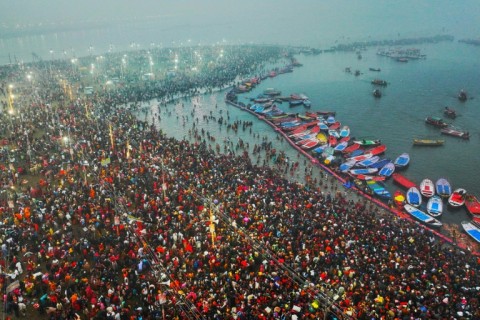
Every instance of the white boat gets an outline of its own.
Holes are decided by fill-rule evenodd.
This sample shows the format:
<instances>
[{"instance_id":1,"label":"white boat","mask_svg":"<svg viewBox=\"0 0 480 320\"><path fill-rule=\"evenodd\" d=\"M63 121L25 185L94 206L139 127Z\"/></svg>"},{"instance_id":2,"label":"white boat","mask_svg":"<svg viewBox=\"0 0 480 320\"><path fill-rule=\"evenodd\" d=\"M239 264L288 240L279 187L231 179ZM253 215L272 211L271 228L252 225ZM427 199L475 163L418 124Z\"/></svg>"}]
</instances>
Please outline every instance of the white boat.
<instances>
[{"instance_id":1,"label":"white boat","mask_svg":"<svg viewBox=\"0 0 480 320\"><path fill-rule=\"evenodd\" d=\"M420 184L420 193L424 196L428 198L432 197L435 193L435 187L433 181L427 178L426 178L422 180Z\"/></svg>"},{"instance_id":2,"label":"white boat","mask_svg":"<svg viewBox=\"0 0 480 320\"><path fill-rule=\"evenodd\" d=\"M450 196L452 192L451 186L447 179L443 178L439 178L436 182L435 184L436 192L439 196L446 198L450 197Z\"/></svg>"},{"instance_id":3,"label":"white boat","mask_svg":"<svg viewBox=\"0 0 480 320\"><path fill-rule=\"evenodd\" d=\"M420 191L415 187L412 187L407 190L406 197L408 204L412 205L413 206L418 207L421 205L422 201L422 199Z\"/></svg>"},{"instance_id":4,"label":"white boat","mask_svg":"<svg viewBox=\"0 0 480 320\"><path fill-rule=\"evenodd\" d=\"M361 167L368 167L375 163L379 161L380 157L378 156L373 156L371 157L366 159L358 162L356 165L356 166Z\"/></svg>"},{"instance_id":5,"label":"white boat","mask_svg":"<svg viewBox=\"0 0 480 320\"><path fill-rule=\"evenodd\" d=\"M379 174L379 175L387 177L390 177L393 173L395 170L395 165L391 162L389 162L380 169Z\"/></svg>"},{"instance_id":6,"label":"white boat","mask_svg":"<svg viewBox=\"0 0 480 320\"><path fill-rule=\"evenodd\" d=\"M442 226L442 223L438 220L434 218L426 213L413 206L409 204L405 204L404 207L407 213L408 213L413 217L418 220L432 227L438 227Z\"/></svg>"},{"instance_id":7,"label":"white boat","mask_svg":"<svg viewBox=\"0 0 480 320\"><path fill-rule=\"evenodd\" d=\"M427 213L434 217L439 217L443 212L443 204L442 199L437 195L433 195L435 196L430 197L427 203Z\"/></svg>"},{"instance_id":8,"label":"white boat","mask_svg":"<svg viewBox=\"0 0 480 320\"><path fill-rule=\"evenodd\" d=\"M341 130L340 131L340 137L346 137L350 135L350 128L347 126L343 126Z\"/></svg>"},{"instance_id":9,"label":"white boat","mask_svg":"<svg viewBox=\"0 0 480 320\"><path fill-rule=\"evenodd\" d=\"M351 175L355 175L364 174L362 175L369 174L373 174L377 172L379 170L376 168L361 168L357 169L353 169L349 170L349 173L353 174Z\"/></svg>"},{"instance_id":10,"label":"white boat","mask_svg":"<svg viewBox=\"0 0 480 320\"><path fill-rule=\"evenodd\" d=\"M340 163L339 170L342 172L346 172L350 169L355 165L356 161L351 159L346 161L341 164Z\"/></svg>"},{"instance_id":11,"label":"white boat","mask_svg":"<svg viewBox=\"0 0 480 320\"><path fill-rule=\"evenodd\" d=\"M465 189L461 188L458 188L452 192L448 199L448 203L453 207L459 207L464 205L465 203L467 193Z\"/></svg>"},{"instance_id":12,"label":"white boat","mask_svg":"<svg viewBox=\"0 0 480 320\"><path fill-rule=\"evenodd\" d=\"M480 228L475 224L471 222L465 221L464 220L461 224L466 233L469 235L479 243L480 243Z\"/></svg>"}]
</instances>

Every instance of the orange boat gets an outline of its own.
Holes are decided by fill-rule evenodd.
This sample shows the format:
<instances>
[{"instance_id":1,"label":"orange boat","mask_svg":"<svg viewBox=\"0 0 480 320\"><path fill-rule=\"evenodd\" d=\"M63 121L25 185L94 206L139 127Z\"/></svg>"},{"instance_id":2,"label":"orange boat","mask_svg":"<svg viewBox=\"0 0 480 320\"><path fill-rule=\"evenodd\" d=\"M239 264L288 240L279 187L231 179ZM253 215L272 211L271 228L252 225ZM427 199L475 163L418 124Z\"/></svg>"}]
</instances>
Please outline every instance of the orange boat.
<instances>
[{"instance_id":1,"label":"orange boat","mask_svg":"<svg viewBox=\"0 0 480 320\"><path fill-rule=\"evenodd\" d=\"M406 189L408 189L412 187L417 187L416 184L404 176L399 173L394 173L392 176L394 182L398 184Z\"/></svg>"}]
</instances>

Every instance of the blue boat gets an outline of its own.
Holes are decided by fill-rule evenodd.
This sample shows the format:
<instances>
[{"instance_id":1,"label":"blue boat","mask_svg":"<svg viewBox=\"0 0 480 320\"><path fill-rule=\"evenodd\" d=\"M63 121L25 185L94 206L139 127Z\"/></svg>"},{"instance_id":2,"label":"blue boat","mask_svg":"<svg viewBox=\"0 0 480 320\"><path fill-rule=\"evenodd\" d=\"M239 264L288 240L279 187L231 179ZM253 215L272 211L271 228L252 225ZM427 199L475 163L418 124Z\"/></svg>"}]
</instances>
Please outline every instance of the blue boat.
<instances>
[{"instance_id":1,"label":"blue boat","mask_svg":"<svg viewBox=\"0 0 480 320\"><path fill-rule=\"evenodd\" d=\"M391 160L387 158L383 158L385 159L381 159L375 163L370 166L370 167L374 167L379 169L383 168L386 164L391 163Z\"/></svg>"},{"instance_id":2,"label":"blue boat","mask_svg":"<svg viewBox=\"0 0 480 320\"><path fill-rule=\"evenodd\" d=\"M422 199L420 191L416 187L412 187L408 189L406 195L406 199L408 203L409 204L415 207L419 207L421 205L422 201Z\"/></svg>"},{"instance_id":3,"label":"blue boat","mask_svg":"<svg viewBox=\"0 0 480 320\"><path fill-rule=\"evenodd\" d=\"M391 194L386 188L384 184L378 181L372 180L368 180L366 183L368 187L372 190L375 195L382 199L386 200L390 200L391 198Z\"/></svg>"},{"instance_id":4,"label":"blue boat","mask_svg":"<svg viewBox=\"0 0 480 320\"><path fill-rule=\"evenodd\" d=\"M432 217L426 213L413 206L409 204L405 204L404 207L407 213L408 213L413 217L422 222L432 227L438 227L442 226L442 223L438 220Z\"/></svg>"},{"instance_id":5,"label":"blue boat","mask_svg":"<svg viewBox=\"0 0 480 320\"><path fill-rule=\"evenodd\" d=\"M325 150L328 145L324 144L326 145L319 146L312 150L312 152L318 154L322 154Z\"/></svg>"},{"instance_id":6,"label":"blue boat","mask_svg":"<svg viewBox=\"0 0 480 320\"><path fill-rule=\"evenodd\" d=\"M334 121L336 121L334 116L328 116L326 122L331 125L332 124L336 122Z\"/></svg>"},{"instance_id":7,"label":"blue boat","mask_svg":"<svg viewBox=\"0 0 480 320\"><path fill-rule=\"evenodd\" d=\"M350 169L355 165L356 161L351 159L352 160L347 160L347 161L340 164L339 169L342 172L346 172Z\"/></svg>"},{"instance_id":8,"label":"blue boat","mask_svg":"<svg viewBox=\"0 0 480 320\"><path fill-rule=\"evenodd\" d=\"M335 145L334 151L337 152L341 152L348 146L348 142L343 142L339 143L336 147Z\"/></svg>"},{"instance_id":9,"label":"blue boat","mask_svg":"<svg viewBox=\"0 0 480 320\"><path fill-rule=\"evenodd\" d=\"M363 154L364 154L365 150L363 149L356 149L358 150L354 150L349 156L350 157L354 157L359 156Z\"/></svg>"},{"instance_id":10,"label":"blue boat","mask_svg":"<svg viewBox=\"0 0 480 320\"><path fill-rule=\"evenodd\" d=\"M395 165L391 162L389 162L386 164L380 169L379 174L379 175L384 176L388 178L389 177L393 174L395 170Z\"/></svg>"},{"instance_id":11,"label":"blue boat","mask_svg":"<svg viewBox=\"0 0 480 320\"><path fill-rule=\"evenodd\" d=\"M295 106L299 106L299 105L303 104L303 100L290 100L289 102L289 106L291 107Z\"/></svg>"},{"instance_id":12,"label":"blue boat","mask_svg":"<svg viewBox=\"0 0 480 320\"><path fill-rule=\"evenodd\" d=\"M410 161L410 157L408 153L403 153L397 157L394 162L395 167L398 169L402 169L408 166L408 165Z\"/></svg>"},{"instance_id":13,"label":"blue boat","mask_svg":"<svg viewBox=\"0 0 480 320\"><path fill-rule=\"evenodd\" d=\"M377 172L379 170L375 168L360 168L358 169L353 169L349 170L350 173L354 175L364 175L373 174Z\"/></svg>"},{"instance_id":14,"label":"blue boat","mask_svg":"<svg viewBox=\"0 0 480 320\"><path fill-rule=\"evenodd\" d=\"M379 161L379 157L378 156L375 156L368 158L357 163L356 166L363 167L371 167L371 165Z\"/></svg>"},{"instance_id":15,"label":"blue boat","mask_svg":"<svg viewBox=\"0 0 480 320\"><path fill-rule=\"evenodd\" d=\"M443 211L443 204L442 199L437 195L435 195L430 198L429 199L427 203L427 213L434 217L437 217L441 215Z\"/></svg>"},{"instance_id":16,"label":"blue boat","mask_svg":"<svg viewBox=\"0 0 480 320\"><path fill-rule=\"evenodd\" d=\"M474 222L463 221L461 224L466 233L479 243L480 243L480 229L477 224L472 223Z\"/></svg>"},{"instance_id":17,"label":"blue boat","mask_svg":"<svg viewBox=\"0 0 480 320\"><path fill-rule=\"evenodd\" d=\"M440 197L447 198L451 195L452 191L450 183L444 178L439 178L436 182L435 184L436 192Z\"/></svg>"},{"instance_id":18,"label":"blue boat","mask_svg":"<svg viewBox=\"0 0 480 320\"><path fill-rule=\"evenodd\" d=\"M327 124L323 122L320 122L318 125L320 129L320 130L327 131L329 130L329 128Z\"/></svg>"}]
</instances>

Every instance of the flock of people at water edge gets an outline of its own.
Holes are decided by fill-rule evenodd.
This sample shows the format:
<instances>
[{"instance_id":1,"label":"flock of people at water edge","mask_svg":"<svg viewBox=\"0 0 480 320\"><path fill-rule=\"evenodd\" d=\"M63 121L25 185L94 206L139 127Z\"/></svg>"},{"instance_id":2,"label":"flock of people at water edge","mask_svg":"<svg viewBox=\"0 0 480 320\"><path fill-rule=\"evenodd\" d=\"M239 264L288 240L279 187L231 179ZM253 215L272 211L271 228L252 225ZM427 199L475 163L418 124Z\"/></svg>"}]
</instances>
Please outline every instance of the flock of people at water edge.
<instances>
[{"instance_id":1,"label":"flock of people at water edge","mask_svg":"<svg viewBox=\"0 0 480 320\"><path fill-rule=\"evenodd\" d=\"M170 138L153 124L137 119L124 104L169 94L173 87L185 93L193 93L201 82L185 74L176 79L178 85L157 83L159 87L127 86L113 95L106 91L70 100L54 76L37 79L36 88L19 85L14 116L3 111L0 117L2 143L0 180L2 184L1 207L1 282L5 316L20 317L24 314L43 319L229 319L480 319L480 258L446 244L416 224L390 215L364 199L352 198L329 176L313 187L285 179L269 167L253 164L248 155L214 150L205 143ZM11 67L2 72L2 100L8 100L8 82L21 82L21 70ZM232 76L241 67L252 67L279 53L267 51L261 57L246 59L230 71ZM208 75L215 86L232 81L214 73ZM56 72L72 72L59 65Z\"/></svg>"}]
</instances>

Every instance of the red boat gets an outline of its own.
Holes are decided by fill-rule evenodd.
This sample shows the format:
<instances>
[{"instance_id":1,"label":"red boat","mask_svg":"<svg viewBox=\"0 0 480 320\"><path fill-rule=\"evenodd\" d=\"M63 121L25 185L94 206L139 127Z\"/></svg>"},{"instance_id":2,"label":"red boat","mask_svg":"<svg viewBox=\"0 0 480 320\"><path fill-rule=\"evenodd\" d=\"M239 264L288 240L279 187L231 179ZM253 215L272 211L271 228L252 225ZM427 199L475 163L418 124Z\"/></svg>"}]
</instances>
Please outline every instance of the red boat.
<instances>
[{"instance_id":1,"label":"red boat","mask_svg":"<svg viewBox=\"0 0 480 320\"><path fill-rule=\"evenodd\" d=\"M365 151L367 152L364 153L371 153L373 156L383 154L386 150L386 145L382 144L379 145L371 149Z\"/></svg>"},{"instance_id":2,"label":"red boat","mask_svg":"<svg viewBox=\"0 0 480 320\"><path fill-rule=\"evenodd\" d=\"M336 146L338 142L337 138L335 136L331 135L330 135L328 139L329 146L332 147Z\"/></svg>"},{"instance_id":3,"label":"red boat","mask_svg":"<svg viewBox=\"0 0 480 320\"><path fill-rule=\"evenodd\" d=\"M465 201L465 205L469 213L473 215L475 217L480 218L480 204L479 200L473 195L469 194L466 197Z\"/></svg>"},{"instance_id":4,"label":"red boat","mask_svg":"<svg viewBox=\"0 0 480 320\"><path fill-rule=\"evenodd\" d=\"M345 154L349 154L354 151L360 148L360 144L352 143L354 144L352 144L345 149L344 149L343 153Z\"/></svg>"},{"instance_id":5,"label":"red boat","mask_svg":"<svg viewBox=\"0 0 480 320\"><path fill-rule=\"evenodd\" d=\"M394 173L392 176L394 182L398 184L406 189L408 189L412 187L416 187L418 188L415 183L410 180L404 176L399 173Z\"/></svg>"},{"instance_id":6,"label":"red boat","mask_svg":"<svg viewBox=\"0 0 480 320\"><path fill-rule=\"evenodd\" d=\"M337 121L335 122L329 126L329 130L337 130L339 127L340 129L341 123Z\"/></svg>"}]
</instances>

